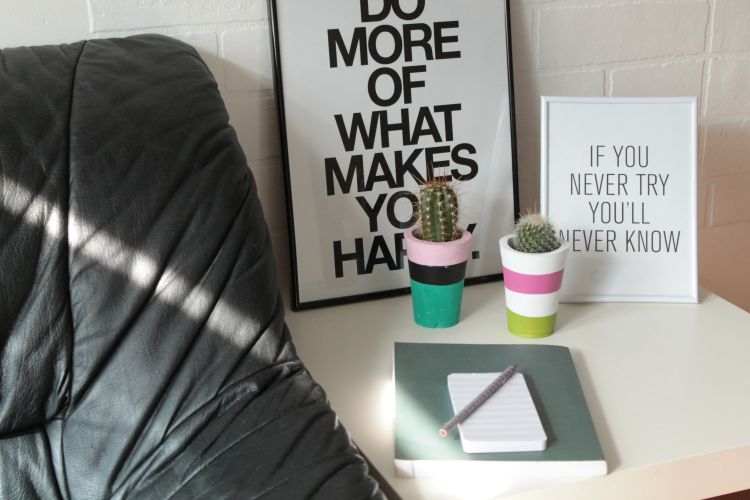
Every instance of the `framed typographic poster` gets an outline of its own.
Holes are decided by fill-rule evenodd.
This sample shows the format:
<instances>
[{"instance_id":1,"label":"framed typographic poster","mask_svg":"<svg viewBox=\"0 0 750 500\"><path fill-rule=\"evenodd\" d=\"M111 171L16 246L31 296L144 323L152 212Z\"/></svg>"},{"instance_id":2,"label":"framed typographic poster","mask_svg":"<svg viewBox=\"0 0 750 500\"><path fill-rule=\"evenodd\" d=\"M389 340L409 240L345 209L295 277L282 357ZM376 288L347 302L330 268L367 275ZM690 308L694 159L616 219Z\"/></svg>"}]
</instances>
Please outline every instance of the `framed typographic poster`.
<instances>
[{"instance_id":1,"label":"framed typographic poster","mask_svg":"<svg viewBox=\"0 0 750 500\"><path fill-rule=\"evenodd\" d=\"M473 233L475 243L467 271L467 283L499 278L498 237L510 231L516 214L515 147L507 1L499 0L472 0L471 5L451 0L270 0L276 83L286 184L292 270L292 307L313 307L407 292L409 283L402 233L416 222L413 205L419 185L432 175L456 181L462 211L460 223Z\"/></svg>"},{"instance_id":2,"label":"framed typographic poster","mask_svg":"<svg viewBox=\"0 0 750 500\"><path fill-rule=\"evenodd\" d=\"M542 97L541 211L550 218L571 246L561 292L562 301L629 301L698 302L697 267L697 100L692 97L657 98L586 98Z\"/></svg>"}]
</instances>

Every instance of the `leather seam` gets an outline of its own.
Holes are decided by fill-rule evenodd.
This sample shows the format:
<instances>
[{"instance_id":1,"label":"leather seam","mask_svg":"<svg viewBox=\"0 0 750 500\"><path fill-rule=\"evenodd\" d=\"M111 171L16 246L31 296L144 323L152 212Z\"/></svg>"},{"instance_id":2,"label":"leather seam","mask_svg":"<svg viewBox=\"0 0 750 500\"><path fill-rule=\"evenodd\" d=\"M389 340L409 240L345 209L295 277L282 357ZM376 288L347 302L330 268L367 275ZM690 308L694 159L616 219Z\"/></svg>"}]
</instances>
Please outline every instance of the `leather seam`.
<instances>
[{"instance_id":1,"label":"leather seam","mask_svg":"<svg viewBox=\"0 0 750 500\"><path fill-rule=\"evenodd\" d=\"M89 42L85 40L75 62L71 85L71 93L68 113L67 168L68 185L66 195L66 211L65 215L66 219L65 233L66 243L64 246L66 253L66 259L68 264L67 271L67 279L68 283L67 292L67 303L70 314L71 326L71 347L68 362L68 372L70 375L70 383L67 392L67 402L66 407L63 413L63 418L68 416L71 405L71 400L73 381L73 354L75 342L75 323L72 308L72 288L71 265L70 236L69 232L71 208L72 176L72 117L73 113L79 64Z\"/></svg>"},{"instance_id":2,"label":"leather seam","mask_svg":"<svg viewBox=\"0 0 750 500\"><path fill-rule=\"evenodd\" d=\"M67 304L70 320L70 348L66 365L69 379L65 397L65 406L61 414L63 421L70 413L72 408L73 368L73 355L75 344L75 324L72 306L72 289L70 239L69 233L71 206L72 162L72 136L73 114L79 65L89 41L84 41L74 64L71 82L71 89L67 121L67 181L65 223L65 242L64 249L66 253L67 267ZM67 498L71 498L67 474L64 447L64 429L61 423L60 434L60 458L61 476L63 483L59 488Z\"/></svg>"}]
</instances>

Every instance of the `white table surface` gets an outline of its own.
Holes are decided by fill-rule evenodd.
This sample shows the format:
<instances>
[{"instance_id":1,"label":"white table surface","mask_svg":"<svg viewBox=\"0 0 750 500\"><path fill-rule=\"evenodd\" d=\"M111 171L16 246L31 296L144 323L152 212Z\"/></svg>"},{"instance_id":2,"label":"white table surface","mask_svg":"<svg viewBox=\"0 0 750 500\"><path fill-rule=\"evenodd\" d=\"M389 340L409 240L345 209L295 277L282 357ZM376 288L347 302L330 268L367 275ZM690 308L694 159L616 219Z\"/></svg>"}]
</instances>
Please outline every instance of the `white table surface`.
<instances>
[{"instance_id":1,"label":"white table surface","mask_svg":"<svg viewBox=\"0 0 750 500\"><path fill-rule=\"evenodd\" d=\"M315 379L325 388L332 405L362 451L403 499L486 498L509 495L519 499L557 498L700 498L750 488L750 314L715 295L702 291L700 304L642 304L628 303L560 304L557 332L542 340L528 340L513 336L507 331L502 282L465 287L462 321L451 329L429 330L413 323L409 296L289 313L286 318L299 354ZM395 341L412 342L489 343L533 343L569 346L610 472L601 478L562 482L543 478L415 479L397 478L394 471L392 357Z\"/></svg>"}]
</instances>

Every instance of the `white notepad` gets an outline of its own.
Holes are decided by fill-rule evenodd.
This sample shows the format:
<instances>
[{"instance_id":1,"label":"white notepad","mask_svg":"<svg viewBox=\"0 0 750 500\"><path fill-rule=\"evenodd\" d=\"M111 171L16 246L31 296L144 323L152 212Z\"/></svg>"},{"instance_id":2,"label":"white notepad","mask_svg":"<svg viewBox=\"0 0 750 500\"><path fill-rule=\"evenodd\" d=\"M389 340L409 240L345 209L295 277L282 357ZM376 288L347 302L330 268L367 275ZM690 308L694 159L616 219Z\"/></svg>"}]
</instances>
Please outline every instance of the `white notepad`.
<instances>
[{"instance_id":1,"label":"white notepad","mask_svg":"<svg viewBox=\"0 0 750 500\"><path fill-rule=\"evenodd\" d=\"M463 451L467 453L478 453L540 451L546 449L547 438L533 400L529 391L523 374L516 373L463 423L458 425ZM456 373L448 375L448 387L454 413L458 413L477 395L493 381L501 373Z\"/></svg>"}]
</instances>

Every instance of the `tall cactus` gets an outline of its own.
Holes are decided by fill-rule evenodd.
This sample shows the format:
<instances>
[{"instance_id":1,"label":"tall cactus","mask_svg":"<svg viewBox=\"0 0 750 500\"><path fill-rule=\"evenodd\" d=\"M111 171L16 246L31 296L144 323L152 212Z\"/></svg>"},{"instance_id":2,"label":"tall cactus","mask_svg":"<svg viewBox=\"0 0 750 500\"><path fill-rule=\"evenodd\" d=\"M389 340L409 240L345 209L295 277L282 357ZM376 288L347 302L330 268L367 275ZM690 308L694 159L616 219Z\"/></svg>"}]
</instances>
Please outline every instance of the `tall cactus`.
<instances>
[{"instance_id":1,"label":"tall cactus","mask_svg":"<svg viewBox=\"0 0 750 500\"><path fill-rule=\"evenodd\" d=\"M516 235L514 245L516 250L527 253L543 253L553 251L560 247L561 243L556 235L553 227L547 218L537 213L529 213L519 218L515 228Z\"/></svg>"},{"instance_id":2,"label":"tall cactus","mask_svg":"<svg viewBox=\"0 0 750 500\"><path fill-rule=\"evenodd\" d=\"M451 185L446 182L432 179L428 181L420 187L419 208L419 218L421 222L421 238L426 241L439 242L446 242L459 239L461 236L458 226L459 211L457 197L455 192Z\"/></svg>"}]
</instances>

